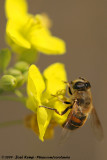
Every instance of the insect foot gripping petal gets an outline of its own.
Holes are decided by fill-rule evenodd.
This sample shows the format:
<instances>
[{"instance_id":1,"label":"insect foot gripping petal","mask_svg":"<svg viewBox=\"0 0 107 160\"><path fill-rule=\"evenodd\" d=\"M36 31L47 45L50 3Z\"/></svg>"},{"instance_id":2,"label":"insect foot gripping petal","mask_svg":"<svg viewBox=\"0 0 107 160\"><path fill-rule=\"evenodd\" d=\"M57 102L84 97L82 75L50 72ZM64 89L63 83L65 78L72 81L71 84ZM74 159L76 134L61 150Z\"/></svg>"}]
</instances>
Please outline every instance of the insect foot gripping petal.
<instances>
[{"instance_id":1,"label":"insect foot gripping petal","mask_svg":"<svg viewBox=\"0 0 107 160\"><path fill-rule=\"evenodd\" d=\"M54 111L58 114L60 115L64 115L68 110L72 108L72 106L67 107L65 110L60 113L59 112L57 109L52 108L44 106L40 106L38 107L43 107L47 109L53 110Z\"/></svg>"},{"instance_id":2,"label":"insect foot gripping petal","mask_svg":"<svg viewBox=\"0 0 107 160\"><path fill-rule=\"evenodd\" d=\"M55 110L55 109L50 107L44 106L38 106L40 107L47 108L45 109Z\"/></svg>"}]
</instances>

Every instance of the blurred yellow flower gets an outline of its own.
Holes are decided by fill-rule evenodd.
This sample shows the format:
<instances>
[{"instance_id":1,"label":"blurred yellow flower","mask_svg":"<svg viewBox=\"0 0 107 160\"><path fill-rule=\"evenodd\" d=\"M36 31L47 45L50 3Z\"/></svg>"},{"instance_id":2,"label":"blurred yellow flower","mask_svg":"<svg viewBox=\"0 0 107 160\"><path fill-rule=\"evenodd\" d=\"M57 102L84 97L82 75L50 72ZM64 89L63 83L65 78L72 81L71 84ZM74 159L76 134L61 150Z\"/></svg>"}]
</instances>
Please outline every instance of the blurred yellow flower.
<instances>
[{"instance_id":1,"label":"blurred yellow flower","mask_svg":"<svg viewBox=\"0 0 107 160\"><path fill-rule=\"evenodd\" d=\"M30 51L35 52L37 55L37 51L41 52L45 54L64 54L66 50L64 41L56 37L52 36L49 30L50 25L50 21L46 15L38 14L36 16L32 15L27 12L28 8L26 0L6 0L5 7L6 15L8 22L7 20L6 31L6 36L7 42L12 48L16 53L25 53L27 49L30 54Z\"/></svg>"},{"instance_id":2,"label":"blurred yellow flower","mask_svg":"<svg viewBox=\"0 0 107 160\"><path fill-rule=\"evenodd\" d=\"M59 101L57 101L59 100L55 97L51 95L58 95L56 94L61 93L60 95L63 97L65 93L61 91L65 91L66 87L66 84L62 81L66 81L67 80L66 76L66 72L63 64L59 63L54 63L56 64L53 64L46 69L44 70L43 75L41 74L39 70L35 65L31 65L31 66L29 69L28 78L27 91L28 95L27 104L27 108L28 108L34 112L36 115L37 113L37 120L39 131L39 137L43 142L44 140L44 136L49 124L50 124L51 120L53 120L58 124L63 124L65 121L67 117L69 112L68 112L62 116L60 115L59 115L53 111L39 106L45 106L53 108L57 108L58 111L61 112L66 108L66 105ZM33 129L34 131L34 126Z\"/></svg>"},{"instance_id":3,"label":"blurred yellow flower","mask_svg":"<svg viewBox=\"0 0 107 160\"><path fill-rule=\"evenodd\" d=\"M31 115L27 115L25 118L25 123L26 127L33 130L35 134L39 136L39 130L37 120L37 115L35 114L29 114ZM58 125L57 124L55 121L51 120L49 125L48 126L44 135L44 139L51 139L53 137L54 133L54 127Z\"/></svg>"}]
</instances>

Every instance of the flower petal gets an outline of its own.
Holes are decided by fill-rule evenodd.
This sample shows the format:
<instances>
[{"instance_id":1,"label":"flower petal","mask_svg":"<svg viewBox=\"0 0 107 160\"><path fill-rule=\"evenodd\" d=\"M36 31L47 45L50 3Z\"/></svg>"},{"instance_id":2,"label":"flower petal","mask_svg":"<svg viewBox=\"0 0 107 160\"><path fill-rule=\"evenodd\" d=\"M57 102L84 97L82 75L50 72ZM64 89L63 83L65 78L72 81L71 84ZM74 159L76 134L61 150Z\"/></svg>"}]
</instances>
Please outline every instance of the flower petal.
<instances>
[{"instance_id":1,"label":"flower petal","mask_svg":"<svg viewBox=\"0 0 107 160\"><path fill-rule=\"evenodd\" d=\"M30 128L31 129L35 132L35 134L39 136L39 130L37 120L37 115L35 114L30 114L32 115L27 115L25 118L25 123L26 127ZM54 128L57 124L56 125L55 121L51 121L50 124L46 130L44 137L44 139L49 139L53 138L54 132Z\"/></svg>"},{"instance_id":2,"label":"flower petal","mask_svg":"<svg viewBox=\"0 0 107 160\"><path fill-rule=\"evenodd\" d=\"M5 10L7 19L8 18L15 19L19 19L26 15L27 13L27 4L26 0L6 0L5 5Z\"/></svg>"},{"instance_id":3,"label":"flower petal","mask_svg":"<svg viewBox=\"0 0 107 160\"><path fill-rule=\"evenodd\" d=\"M45 54L64 54L66 51L65 46L65 42L62 40L58 38L51 35L49 31L49 30L44 27L39 27L34 30L32 32L30 39L30 41L35 48L37 48L37 50Z\"/></svg>"},{"instance_id":4,"label":"flower petal","mask_svg":"<svg viewBox=\"0 0 107 160\"><path fill-rule=\"evenodd\" d=\"M7 35L10 39L11 40L16 44L19 46L29 49L31 48L31 45L27 39L25 38L24 37L20 32L20 28L24 27L23 26L23 24L19 21L8 20L6 28L6 33Z\"/></svg>"},{"instance_id":5,"label":"flower petal","mask_svg":"<svg viewBox=\"0 0 107 160\"><path fill-rule=\"evenodd\" d=\"M38 102L39 101L35 100L35 97L31 96L29 96L26 101L26 107L36 113L37 112Z\"/></svg>"},{"instance_id":6,"label":"flower petal","mask_svg":"<svg viewBox=\"0 0 107 160\"><path fill-rule=\"evenodd\" d=\"M45 90L45 84L42 76L39 70L35 65L31 65L30 69L29 67L28 77L28 81L27 90L29 97L33 98L35 103L37 106L41 104L41 100L40 100L42 92Z\"/></svg>"},{"instance_id":7,"label":"flower petal","mask_svg":"<svg viewBox=\"0 0 107 160\"><path fill-rule=\"evenodd\" d=\"M44 137L45 133L50 121L52 116L52 112L48 110L44 109L46 108L41 107L39 109L38 107L37 114L37 118L39 130L39 138L43 141L44 141Z\"/></svg>"},{"instance_id":8,"label":"flower petal","mask_svg":"<svg viewBox=\"0 0 107 160\"><path fill-rule=\"evenodd\" d=\"M51 65L46 69L45 69L43 74L46 80L46 85L47 89L46 92L48 92L50 94L56 94L58 91L63 90L66 88L66 84L62 81L66 81L67 80L66 73L65 69L63 64L59 63L56 63Z\"/></svg>"},{"instance_id":9,"label":"flower petal","mask_svg":"<svg viewBox=\"0 0 107 160\"><path fill-rule=\"evenodd\" d=\"M67 118L70 111L71 110L67 111L64 115L60 115L55 112L53 114L53 118L55 121L57 123L61 125L65 122ZM56 108L60 113L66 109L67 107L67 105L65 105L61 102L57 101L55 103L55 107L53 108Z\"/></svg>"}]
</instances>

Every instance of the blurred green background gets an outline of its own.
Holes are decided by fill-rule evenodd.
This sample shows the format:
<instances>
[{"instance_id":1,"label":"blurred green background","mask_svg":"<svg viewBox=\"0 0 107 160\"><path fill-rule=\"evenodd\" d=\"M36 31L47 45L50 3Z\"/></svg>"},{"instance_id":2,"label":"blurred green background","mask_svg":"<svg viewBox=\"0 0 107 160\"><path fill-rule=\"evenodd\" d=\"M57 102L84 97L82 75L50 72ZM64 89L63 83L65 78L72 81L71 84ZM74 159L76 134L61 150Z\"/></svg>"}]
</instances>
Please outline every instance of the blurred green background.
<instances>
[{"instance_id":1,"label":"blurred green background","mask_svg":"<svg viewBox=\"0 0 107 160\"><path fill-rule=\"evenodd\" d=\"M88 79L92 86L93 102L98 114L102 124L104 131L105 136L103 141L101 142L96 141L91 128L90 124L90 120L88 120L84 127L73 132L71 132L69 138L64 142L62 146L58 145L59 140L61 135L62 128L56 128L55 133L54 139L46 141L43 143L39 140L31 130L29 130L22 125L13 126L0 129L0 155L26 155L57 156L70 156L72 160L79 160L77 159L86 160L107 160L107 136L106 138L107 130L107 90L107 60L106 45L107 36L106 32L107 24L106 20L107 10L106 12L107 1L105 0L68 0L69 1L61 0L28 0L29 8L29 12L33 14L40 13L47 13L52 20L53 24L52 29L51 28L53 34L65 40L67 45L67 53L62 56L48 56L41 54L37 63L41 70L42 71L49 65L55 62L60 62L64 63L67 71L69 81L74 79L80 76ZM30 113L22 104L13 102L0 101L0 122L22 119L25 116ZM0 0L0 49L7 47L4 37L5 33L5 29L6 21L4 9L4 0Z\"/></svg>"}]
</instances>

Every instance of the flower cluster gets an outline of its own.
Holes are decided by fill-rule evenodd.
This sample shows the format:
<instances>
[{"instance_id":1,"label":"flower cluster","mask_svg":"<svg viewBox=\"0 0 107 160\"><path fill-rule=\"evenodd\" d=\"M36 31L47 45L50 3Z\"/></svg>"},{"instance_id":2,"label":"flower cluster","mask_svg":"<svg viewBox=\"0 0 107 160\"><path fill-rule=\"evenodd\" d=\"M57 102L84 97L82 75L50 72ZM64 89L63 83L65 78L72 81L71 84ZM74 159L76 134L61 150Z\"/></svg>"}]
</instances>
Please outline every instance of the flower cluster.
<instances>
[{"instance_id":1,"label":"flower cluster","mask_svg":"<svg viewBox=\"0 0 107 160\"><path fill-rule=\"evenodd\" d=\"M65 69L63 64L59 63L55 63L51 65L44 70L43 74L41 74L39 68L34 64L38 57L38 53L40 52L46 55L61 55L66 52L66 48L65 43L63 40L52 35L50 30L51 24L50 20L46 14L40 14L32 15L28 13L28 9L27 0L5 0L5 11L7 20L6 29L6 43L10 46L10 50L8 49L1 49L0 52L0 100L16 100L24 103L28 109L30 109L34 114L27 116L25 122L26 122L26 126L30 128L39 136L40 140L44 141L44 139L48 139L53 137L54 132L54 128L57 124L62 125L65 121L68 115L69 111L65 114L63 116L59 115L55 112L43 107L48 107L52 108L57 109L60 114L66 107L66 105L59 101L58 98L59 96L63 101L65 96L66 84L63 82L67 80L66 73ZM12 58L12 52L16 53L16 57L13 66L9 64ZM27 95L26 90L25 86L27 86Z\"/></svg>"}]
</instances>

